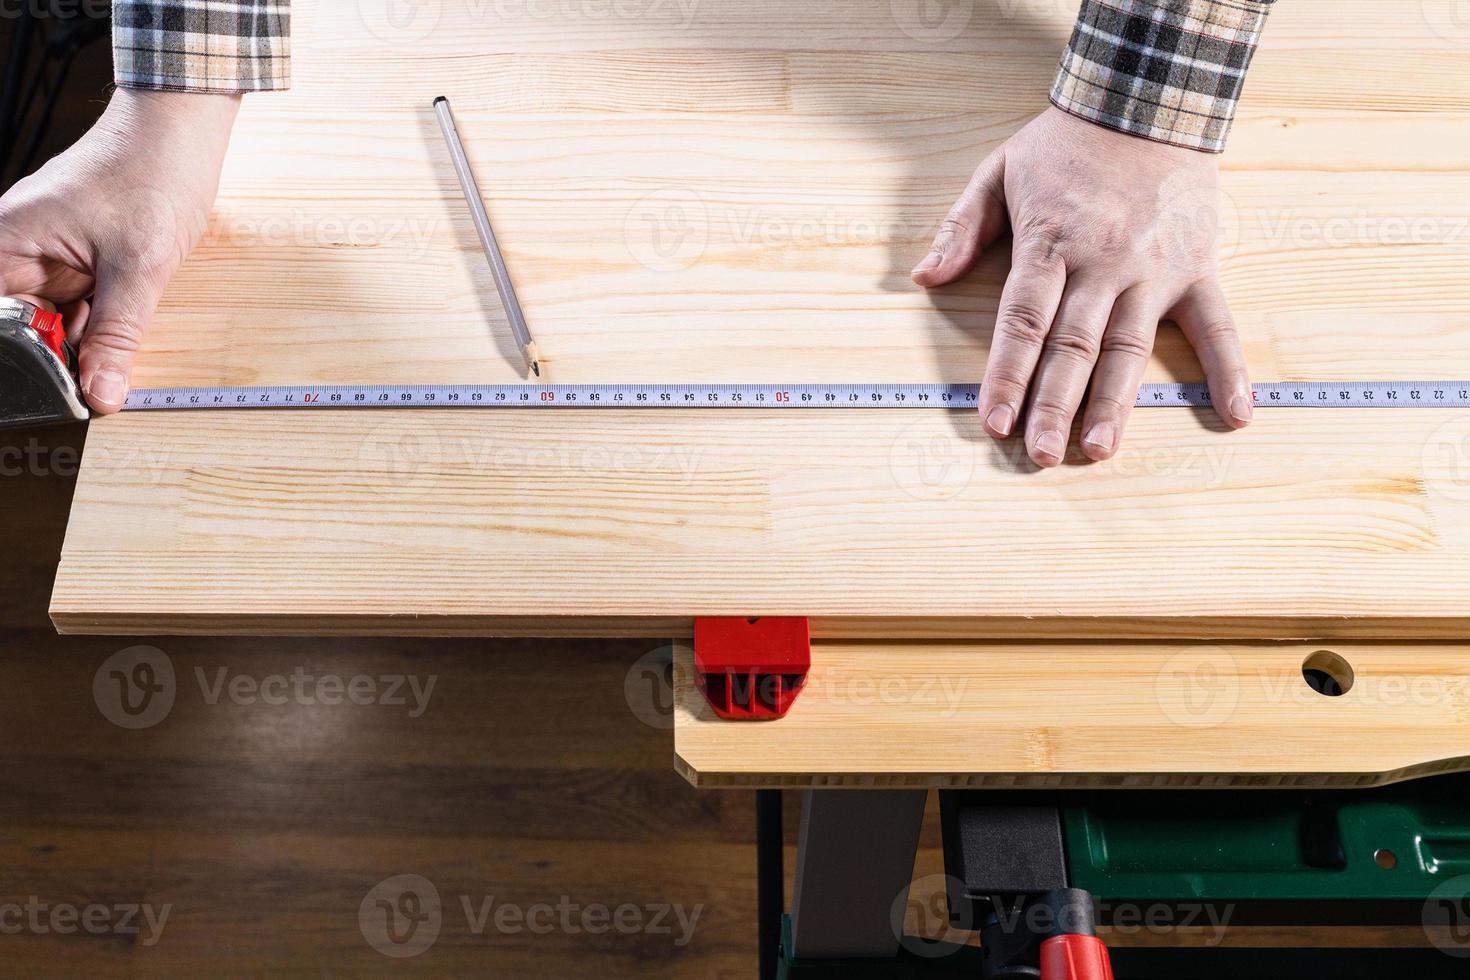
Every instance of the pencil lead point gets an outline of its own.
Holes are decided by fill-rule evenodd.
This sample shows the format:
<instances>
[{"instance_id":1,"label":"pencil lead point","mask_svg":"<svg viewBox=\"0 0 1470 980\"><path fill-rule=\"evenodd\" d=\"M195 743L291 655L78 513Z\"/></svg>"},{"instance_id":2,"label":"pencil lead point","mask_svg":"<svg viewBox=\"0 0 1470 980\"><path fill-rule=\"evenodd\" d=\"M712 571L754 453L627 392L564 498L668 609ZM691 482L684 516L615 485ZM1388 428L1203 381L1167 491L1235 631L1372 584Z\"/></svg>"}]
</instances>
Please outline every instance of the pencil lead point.
<instances>
[{"instance_id":1,"label":"pencil lead point","mask_svg":"<svg viewBox=\"0 0 1470 980\"><path fill-rule=\"evenodd\" d=\"M541 375L541 369L538 361L531 364L534 375L539 378Z\"/></svg>"}]
</instances>

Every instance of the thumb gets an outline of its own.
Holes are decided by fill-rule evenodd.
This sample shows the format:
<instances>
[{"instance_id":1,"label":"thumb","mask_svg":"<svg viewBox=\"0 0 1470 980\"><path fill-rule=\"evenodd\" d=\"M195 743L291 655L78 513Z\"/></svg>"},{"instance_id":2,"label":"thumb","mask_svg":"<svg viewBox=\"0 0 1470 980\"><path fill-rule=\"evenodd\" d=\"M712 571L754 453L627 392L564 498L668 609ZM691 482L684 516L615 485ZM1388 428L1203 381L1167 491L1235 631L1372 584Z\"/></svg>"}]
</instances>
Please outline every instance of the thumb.
<instances>
[{"instance_id":1,"label":"thumb","mask_svg":"<svg viewBox=\"0 0 1470 980\"><path fill-rule=\"evenodd\" d=\"M163 282L154 276L130 274L109 268L99 274L96 291L87 325L79 350L79 379L81 388L92 408L100 414L110 414L119 410L126 400L136 353L140 349L146 324L151 320L162 294Z\"/></svg>"},{"instance_id":2,"label":"thumb","mask_svg":"<svg viewBox=\"0 0 1470 980\"><path fill-rule=\"evenodd\" d=\"M985 160L976 171L971 181L942 224L929 253L913 271L912 278L920 286L933 287L953 282L971 269L981 251L999 238L1009 224L1004 191L1004 147Z\"/></svg>"}]
</instances>

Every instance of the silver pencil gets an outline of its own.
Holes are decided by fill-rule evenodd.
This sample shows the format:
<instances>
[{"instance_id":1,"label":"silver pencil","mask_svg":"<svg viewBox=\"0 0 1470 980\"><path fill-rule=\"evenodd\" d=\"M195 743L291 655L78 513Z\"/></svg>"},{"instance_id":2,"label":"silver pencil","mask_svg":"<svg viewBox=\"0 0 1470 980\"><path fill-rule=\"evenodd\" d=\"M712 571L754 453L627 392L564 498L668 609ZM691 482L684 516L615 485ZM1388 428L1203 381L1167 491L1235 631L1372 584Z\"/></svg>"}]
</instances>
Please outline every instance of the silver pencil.
<instances>
[{"instance_id":1,"label":"silver pencil","mask_svg":"<svg viewBox=\"0 0 1470 980\"><path fill-rule=\"evenodd\" d=\"M495 284L516 340L532 372L539 378L541 374L539 349L533 339L517 297L476 181L471 170L446 97L440 96L433 101L434 110L448 146L453 164L470 210L474 225L490 265Z\"/></svg>"}]
</instances>

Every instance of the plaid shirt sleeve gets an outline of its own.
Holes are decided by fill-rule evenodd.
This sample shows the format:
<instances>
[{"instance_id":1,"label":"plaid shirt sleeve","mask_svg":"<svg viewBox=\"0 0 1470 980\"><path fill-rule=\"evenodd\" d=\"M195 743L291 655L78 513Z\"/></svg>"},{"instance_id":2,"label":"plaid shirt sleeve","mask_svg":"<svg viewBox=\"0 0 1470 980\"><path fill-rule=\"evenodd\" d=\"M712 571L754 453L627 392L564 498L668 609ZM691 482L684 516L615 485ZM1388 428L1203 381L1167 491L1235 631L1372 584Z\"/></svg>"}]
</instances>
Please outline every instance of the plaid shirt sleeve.
<instances>
[{"instance_id":1,"label":"plaid shirt sleeve","mask_svg":"<svg viewBox=\"0 0 1470 980\"><path fill-rule=\"evenodd\" d=\"M1061 109L1116 130L1183 147L1217 153L1223 150L1244 81L1273 0L1085 0L1052 90L1051 101Z\"/></svg>"},{"instance_id":2,"label":"plaid shirt sleeve","mask_svg":"<svg viewBox=\"0 0 1470 980\"><path fill-rule=\"evenodd\" d=\"M123 88L232 94L289 88L290 0L113 0L113 43L115 83Z\"/></svg>"}]
</instances>

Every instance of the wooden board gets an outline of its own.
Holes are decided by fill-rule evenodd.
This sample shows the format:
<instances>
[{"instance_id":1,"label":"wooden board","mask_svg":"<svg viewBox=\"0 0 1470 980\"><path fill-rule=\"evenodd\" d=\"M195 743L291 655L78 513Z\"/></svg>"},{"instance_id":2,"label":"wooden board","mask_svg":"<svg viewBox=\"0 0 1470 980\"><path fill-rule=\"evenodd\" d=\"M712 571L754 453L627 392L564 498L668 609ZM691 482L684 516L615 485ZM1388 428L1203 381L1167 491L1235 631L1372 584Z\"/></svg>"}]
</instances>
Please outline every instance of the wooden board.
<instances>
[{"instance_id":1,"label":"wooden board","mask_svg":"<svg viewBox=\"0 0 1470 980\"><path fill-rule=\"evenodd\" d=\"M1196 788L1365 787L1470 767L1470 649L1460 644L1239 644L1117 643L1071 644L879 643L839 641L817 644L807 685L785 718L767 722L734 722L717 719L696 687L691 651L677 650L674 675L676 748L681 773L698 787L1185 787ZM1333 698L1317 692L1304 677L1303 664L1334 654L1352 670L1346 692Z\"/></svg>"},{"instance_id":2,"label":"wooden board","mask_svg":"<svg viewBox=\"0 0 1470 980\"><path fill-rule=\"evenodd\" d=\"M1034 472L978 432L978 417L927 413L741 414L544 413L532 410L494 415L333 413L156 417L110 424L106 452L127 463L102 486L81 480L51 609L59 626L70 631L230 632L589 633L688 634L691 615L819 615L818 635L1088 635L1240 633L1287 637L1339 632L1463 635L1470 612L1470 520L1449 474L1427 478L1425 441L1443 429L1470 434L1470 419L1434 412L1383 415L1267 413L1246 438L1224 436L1188 413L1142 413L1127 451L1107 466Z\"/></svg>"},{"instance_id":3,"label":"wooden board","mask_svg":"<svg viewBox=\"0 0 1470 980\"><path fill-rule=\"evenodd\" d=\"M811 615L820 635L1462 636L1470 622L1470 413L1275 415L1236 435L1189 411L1139 416L1118 461L1038 474L1016 448L992 446L969 417L827 413L807 417L356 414L121 417L93 424L51 611L62 631L667 634L710 612ZM424 3L412 24L388 31L367 5L315 4L297 11L295 91L247 100L207 237L170 289L137 374L137 384L507 381L520 367L429 107L434 95L450 96L554 381L972 381L980 376L1006 260L993 255L963 284L925 295L906 276L976 163L1042 105L1075 3L960 3L949 21L923 21L906 2L782 3L776 1L622 8ZM1414 18L1369 0L1343 0L1328 17L1314 3L1279 4L1225 165L1229 225L1225 274L1258 379L1470 377L1470 50L1450 0L1425 0ZM1194 380L1199 371L1177 333L1165 332L1149 378Z\"/></svg>"}]
</instances>

